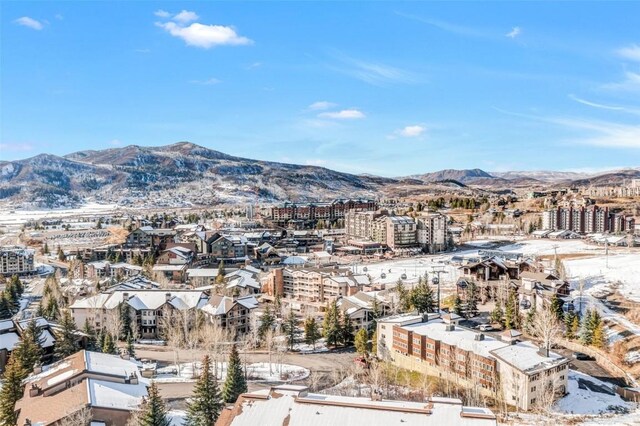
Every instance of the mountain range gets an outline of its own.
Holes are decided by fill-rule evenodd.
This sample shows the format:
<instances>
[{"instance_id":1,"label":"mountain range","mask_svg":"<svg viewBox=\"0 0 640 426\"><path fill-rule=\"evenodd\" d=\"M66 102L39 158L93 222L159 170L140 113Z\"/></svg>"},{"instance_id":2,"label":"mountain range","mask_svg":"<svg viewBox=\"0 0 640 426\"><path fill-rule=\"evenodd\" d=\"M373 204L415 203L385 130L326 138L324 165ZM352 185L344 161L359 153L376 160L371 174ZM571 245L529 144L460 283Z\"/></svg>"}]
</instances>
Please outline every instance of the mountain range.
<instances>
[{"instance_id":1,"label":"mountain range","mask_svg":"<svg viewBox=\"0 0 640 426\"><path fill-rule=\"evenodd\" d=\"M626 179L640 176L640 169L621 170L592 175L568 172L521 172L489 173L479 169L463 170L447 170L404 177L392 178L344 173L322 167L255 160L232 156L187 142L181 142L165 146L153 147L132 145L128 147L82 151L62 156L44 154L18 161L0 161L0 203L7 205L26 205L42 207L57 207L74 205L90 199L127 205L184 206L224 203L269 202L289 200L319 200L340 197L378 197L382 195L397 195L410 186L414 192L439 187L489 190L547 186L551 184L575 185L614 184Z\"/></svg>"}]
</instances>

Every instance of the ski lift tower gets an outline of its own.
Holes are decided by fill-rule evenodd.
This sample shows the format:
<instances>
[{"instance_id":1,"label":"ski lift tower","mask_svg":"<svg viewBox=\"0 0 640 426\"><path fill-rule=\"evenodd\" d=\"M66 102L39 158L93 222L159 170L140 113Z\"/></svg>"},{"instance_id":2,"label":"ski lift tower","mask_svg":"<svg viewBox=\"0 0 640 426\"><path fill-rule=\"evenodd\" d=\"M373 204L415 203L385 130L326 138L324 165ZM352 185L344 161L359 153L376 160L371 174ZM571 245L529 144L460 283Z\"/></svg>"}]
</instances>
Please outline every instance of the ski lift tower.
<instances>
[{"instance_id":1,"label":"ski lift tower","mask_svg":"<svg viewBox=\"0 0 640 426\"><path fill-rule=\"evenodd\" d=\"M432 279L432 283L436 286L437 286L437 312L439 315L441 311L440 306L440 300L441 302L440 293L440 274L445 274L449 273L444 270L444 266L433 266L431 271L434 276Z\"/></svg>"}]
</instances>

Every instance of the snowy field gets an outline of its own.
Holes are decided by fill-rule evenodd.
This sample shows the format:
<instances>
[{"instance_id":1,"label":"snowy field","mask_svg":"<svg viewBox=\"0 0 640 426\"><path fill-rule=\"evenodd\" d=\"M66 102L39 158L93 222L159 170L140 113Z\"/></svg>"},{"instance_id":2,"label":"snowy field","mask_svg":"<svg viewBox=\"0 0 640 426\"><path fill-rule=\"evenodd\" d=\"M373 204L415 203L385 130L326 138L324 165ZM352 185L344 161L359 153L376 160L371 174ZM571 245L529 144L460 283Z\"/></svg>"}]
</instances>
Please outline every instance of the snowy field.
<instances>
[{"instance_id":1,"label":"snowy field","mask_svg":"<svg viewBox=\"0 0 640 426\"><path fill-rule=\"evenodd\" d=\"M640 253L634 254L609 254L608 259L604 256L582 259L564 260L565 272L572 282L574 288L578 288L578 282L583 279L585 283L585 290L588 294L596 296L609 293L616 287L625 298L633 301L640 302Z\"/></svg>"},{"instance_id":2,"label":"snowy field","mask_svg":"<svg viewBox=\"0 0 640 426\"><path fill-rule=\"evenodd\" d=\"M554 411L558 413L571 414L595 414L627 412L633 411L637 408L636 404L624 401L621 397L613 392L611 385L587 375L570 369L568 380L568 390L569 394L557 402L554 407ZM605 389L610 391L610 393L594 391L599 388L603 390Z\"/></svg>"},{"instance_id":3,"label":"snowy field","mask_svg":"<svg viewBox=\"0 0 640 426\"><path fill-rule=\"evenodd\" d=\"M29 221L51 218L60 218L87 215L93 215L104 214L118 210L118 204L112 204L88 203L81 207L75 209L23 210L0 210L0 227L19 227L23 224Z\"/></svg>"},{"instance_id":4,"label":"snowy field","mask_svg":"<svg viewBox=\"0 0 640 426\"><path fill-rule=\"evenodd\" d=\"M247 366L247 376L249 381L262 381L273 382L302 380L308 377L310 373L309 370L299 366L286 364L274 363L254 363ZM157 370L157 375L152 379L158 383L177 382L194 382L201 371L201 365L199 361L194 363L184 363L179 365L179 373L175 365L161 368ZM226 376L226 363L218 363L217 375L219 380L224 380ZM212 364L212 370L214 369Z\"/></svg>"},{"instance_id":5,"label":"snowy field","mask_svg":"<svg viewBox=\"0 0 640 426\"><path fill-rule=\"evenodd\" d=\"M395 284L405 274L406 278L402 280L406 283L417 283L418 279L428 273L431 278L434 270L442 270L446 272L441 274L441 279L443 284L454 284L459 276L458 266L450 263L451 259L451 255L435 255L385 261L377 263L365 263L352 266L353 273L367 274L372 277L374 283L387 284ZM385 275L384 279L381 274ZM467 252L471 254L475 252Z\"/></svg>"},{"instance_id":6,"label":"snowy field","mask_svg":"<svg viewBox=\"0 0 640 426\"><path fill-rule=\"evenodd\" d=\"M500 250L510 252L519 252L526 256L532 256L553 255L557 253L558 255L565 254L604 254L604 247L586 244L583 240L561 240L539 239L532 240L523 240L501 247Z\"/></svg>"}]
</instances>

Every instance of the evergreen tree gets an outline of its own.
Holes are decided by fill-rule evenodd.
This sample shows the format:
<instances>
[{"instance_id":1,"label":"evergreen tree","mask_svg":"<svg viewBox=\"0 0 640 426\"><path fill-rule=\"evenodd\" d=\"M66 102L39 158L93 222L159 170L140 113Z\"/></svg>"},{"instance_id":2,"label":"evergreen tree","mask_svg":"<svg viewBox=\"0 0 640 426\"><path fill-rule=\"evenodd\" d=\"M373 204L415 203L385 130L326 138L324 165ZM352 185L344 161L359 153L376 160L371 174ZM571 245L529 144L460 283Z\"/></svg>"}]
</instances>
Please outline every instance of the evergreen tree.
<instances>
[{"instance_id":1,"label":"evergreen tree","mask_svg":"<svg viewBox=\"0 0 640 426\"><path fill-rule=\"evenodd\" d=\"M420 313L427 313L434 312L434 306L435 304L433 292L428 284L428 281L420 279L418 285L415 286L411 292L411 301L414 308Z\"/></svg>"},{"instance_id":2,"label":"evergreen tree","mask_svg":"<svg viewBox=\"0 0 640 426\"><path fill-rule=\"evenodd\" d=\"M104 342L102 348L102 352L108 354L117 354L117 348L114 342L114 340L111 334L109 333L105 333Z\"/></svg>"},{"instance_id":3,"label":"evergreen tree","mask_svg":"<svg viewBox=\"0 0 640 426\"><path fill-rule=\"evenodd\" d=\"M17 421L17 417L15 413L15 404L23 395L23 389L22 381L26 378L28 374L17 357L12 355L9 359L4 371L2 388L0 390L0 424L4 426L15 426Z\"/></svg>"},{"instance_id":4,"label":"evergreen tree","mask_svg":"<svg viewBox=\"0 0 640 426\"><path fill-rule=\"evenodd\" d=\"M360 355L365 356L369 353L369 342L368 335L367 331L362 327L356 334L354 343L356 350Z\"/></svg>"},{"instance_id":5,"label":"evergreen tree","mask_svg":"<svg viewBox=\"0 0 640 426\"><path fill-rule=\"evenodd\" d=\"M21 281L17 275L13 275L10 282L18 296L22 295L24 291L24 287Z\"/></svg>"},{"instance_id":6,"label":"evergreen tree","mask_svg":"<svg viewBox=\"0 0 640 426\"><path fill-rule=\"evenodd\" d=\"M220 277L224 277L225 273L225 267L224 262L222 259L219 263L218 268L218 276Z\"/></svg>"},{"instance_id":7,"label":"evergreen tree","mask_svg":"<svg viewBox=\"0 0 640 426\"><path fill-rule=\"evenodd\" d=\"M505 308L504 323L506 329L517 329L519 321L517 307L517 299L516 295L514 291L510 291Z\"/></svg>"},{"instance_id":8,"label":"evergreen tree","mask_svg":"<svg viewBox=\"0 0 640 426\"><path fill-rule=\"evenodd\" d=\"M577 338L580 328L580 317L576 314L574 314L571 325L571 333L574 337L572 338Z\"/></svg>"},{"instance_id":9,"label":"evergreen tree","mask_svg":"<svg viewBox=\"0 0 640 426\"><path fill-rule=\"evenodd\" d=\"M284 330L286 334L289 347L290 350L293 350L293 346L295 345L296 339L298 332L297 327L298 321L297 317L291 308L284 325Z\"/></svg>"},{"instance_id":10,"label":"evergreen tree","mask_svg":"<svg viewBox=\"0 0 640 426\"><path fill-rule=\"evenodd\" d=\"M340 328L340 340L343 346L348 346L352 344L354 340L354 328L350 318L346 313L341 314Z\"/></svg>"},{"instance_id":11,"label":"evergreen tree","mask_svg":"<svg viewBox=\"0 0 640 426\"><path fill-rule=\"evenodd\" d=\"M43 248L43 254L48 254L50 253L49 248L47 242L45 242Z\"/></svg>"},{"instance_id":12,"label":"evergreen tree","mask_svg":"<svg viewBox=\"0 0 640 426\"><path fill-rule=\"evenodd\" d=\"M318 325L314 317L310 316L305 320L304 327L305 339L305 343L313 346L313 349L315 349L315 345L317 341L321 336Z\"/></svg>"},{"instance_id":13,"label":"evergreen tree","mask_svg":"<svg viewBox=\"0 0 640 426\"><path fill-rule=\"evenodd\" d=\"M167 415L167 410L164 403L160 397L156 383L152 381L148 393L148 397L143 404L140 416L139 423L140 426L170 426L171 422Z\"/></svg>"},{"instance_id":14,"label":"evergreen tree","mask_svg":"<svg viewBox=\"0 0 640 426\"><path fill-rule=\"evenodd\" d=\"M553 294L551 301L550 307L551 311L555 314L558 320L558 321L562 321L564 317L564 313L562 308L563 304L563 301L556 295L558 294Z\"/></svg>"},{"instance_id":15,"label":"evergreen tree","mask_svg":"<svg viewBox=\"0 0 640 426\"><path fill-rule=\"evenodd\" d=\"M101 331L100 331L97 338L96 351L101 352L102 352L102 348L104 347L106 339L106 335L107 333L103 330Z\"/></svg>"},{"instance_id":16,"label":"evergreen tree","mask_svg":"<svg viewBox=\"0 0 640 426\"><path fill-rule=\"evenodd\" d=\"M584 318L582 322L582 328L580 338L582 343L586 345L591 345L593 340L594 323L593 319L593 315L595 311L588 309Z\"/></svg>"},{"instance_id":17,"label":"evergreen tree","mask_svg":"<svg viewBox=\"0 0 640 426\"><path fill-rule=\"evenodd\" d=\"M374 354L378 353L377 352L377 340L378 342L377 335L377 331L378 330L374 331L371 338L372 342L371 343L371 352Z\"/></svg>"},{"instance_id":18,"label":"evergreen tree","mask_svg":"<svg viewBox=\"0 0 640 426\"><path fill-rule=\"evenodd\" d=\"M576 335L574 327L574 322L577 316L574 312L569 311L565 313L563 318L565 331L565 337L570 340L576 339Z\"/></svg>"},{"instance_id":19,"label":"evergreen tree","mask_svg":"<svg viewBox=\"0 0 640 426\"><path fill-rule=\"evenodd\" d=\"M127 344L127 348L126 346L127 353L130 358L135 358L135 354L134 341L131 334L128 334L126 342Z\"/></svg>"},{"instance_id":20,"label":"evergreen tree","mask_svg":"<svg viewBox=\"0 0 640 426\"><path fill-rule=\"evenodd\" d=\"M464 311L466 319L476 316L478 312L477 304L478 300L478 291L475 282L470 282L467 288L466 293L466 302Z\"/></svg>"},{"instance_id":21,"label":"evergreen tree","mask_svg":"<svg viewBox=\"0 0 640 426\"><path fill-rule=\"evenodd\" d=\"M132 322L128 303L123 302L118 305L121 327L120 334L119 338L123 339L132 334Z\"/></svg>"},{"instance_id":22,"label":"evergreen tree","mask_svg":"<svg viewBox=\"0 0 640 426\"><path fill-rule=\"evenodd\" d=\"M411 296L409 292L404 285L403 280L399 279L395 288L398 298L398 312L401 313L409 312L411 309Z\"/></svg>"},{"instance_id":23,"label":"evergreen tree","mask_svg":"<svg viewBox=\"0 0 640 426\"><path fill-rule=\"evenodd\" d=\"M57 256L59 261L61 262L65 262L66 260L66 256L63 250L59 247L58 246Z\"/></svg>"},{"instance_id":24,"label":"evergreen tree","mask_svg":"<svg viewBox=\"0 0 640 426\"><path fill-rule=\"evenodd\" d=\"M464 314L463 310L462 301L458 294L456 294L454 301L454 303L453 310L456 315L463 316Z\"/></svg>"},{"instance_id":25,"label":"evergreen tree","mask_svg":"<svg viewBox=\"0 0 640 426\"><path fill-rule=\"evenodd\" d=\"M60 330L56 334L55 354L58 359L66 358L67 356L71 355L77 351L78 347L75 334L76 330L75 324L69 312L70 311L65 311L60 322Z\"/></svg>"},{"instance_id":26,"label":"evergreen tree","mask_svg":"<svg viewBox=\"0 0 640 426\"><path fill-rule=\"evenodd\" d=\"M12 307L7 297L5 292L1 292L0 295L0 320L7 319L11 318L13 313L12 312Z\"/></svg>"},{"instance_id":27,"label":"evergreen tree","mask_svg":"<svg viewBox=\"0 0 640 426\"><path fill-rule=\"evenodd\" d=\"M60 317L60 309L56 298L52 296L47 296L46 300L46 304L43 313L43 317L51 321L57 321Z\"/></svg>"},{"instance_id":28,"label":"evergreen tree","mask_svg":"<svg viewBox=\"0 0 640 426\"><path fill-rule=\"evenodd\" d=\"M327 345L336 347L339 342L341 338L341 334L340 319L336 302L334 301L327 306L327 310L325 314L323 325L323 333L327 343Z\"/></svg>"},{"instance_id":29,"label":"evergreen tree","mask_svg":"<svg viewBox=\"0 0 640 426\"><path fill-rule=\"evenodd\" d=\"M192 398L188 404L186 420L186 426L212 426L218 418L223 407L223 403L215 375L212 374L209 356L205 356L202 363L202 372L195 385Z\"/></svg>"},{"instance_id":30,"label":"evergreen tree","mask_svg":"<svg viewBox=\"0 0 640 426\"><path fill-rule=\"evenodd\" d=\"M222 394L223 400L227 403L234 403L241 394L247 392L247 386L236 345L233 345L227 364L227 372Z\"/></svg>"},{"instance_id":31,"label":"evergreen tree","mask_svg":"<svg viewBox=\"0 0 640 426\"><path fill-rule=\"evenodd\" d=\"M496 301L495 306L490 315L490 321L494 323L498 323L502 324L503 314L502 306L501 305L499 297Z\"/></svg>"},{"instance_id":32,"label":"evergreen tree","mask_svg":"<svg viewBox=\"0 0 640 426\"><path fill-rule=\"evenodd\" d=\"M260 325L258 330L259 338L263 339L266 332L270 329L272 329L275 323L275 317L269 305L266 305L265 309L260 319Z\"/></svg>"},{"instance_id":33,"label":"evergreen tree","mask_svg":"<svg viewBox=\"0 0 640 426\"><path fill-rule=\"evenodd\" d=\"M87 318L83 327L83 333L87 335L87 340L86 349L90 351L99 351L98 347L98 343L95 329L91 325Z\"/></svg>"},{"instance_id":34,"label":"evergreen tree","mask_svg":"<svg viewBox=\"0 0 640 426\"><path fill-rule=\"evenodd\" d=\"M13 351L12 355L19 359L24 369L29 373L32 371L34 366L41 361L43 353L42 345L44 341L42 330L38 326L36 321L32 318L28 323L23 332L22 339L17 347Z\"/></svg>"},{"instance_id":35,"label":"evergreen tree","mask_svg":"<svg viewBox=\"0 0 640 426\"><path fill-rule=\"evenodd\" d=\"M369 325L369 330L375 330L377 327L377 321L382 315L382 308L376 296L374 295L372 303L372 307L371 316L372 320Z\"/></svg>"}]
</instances>

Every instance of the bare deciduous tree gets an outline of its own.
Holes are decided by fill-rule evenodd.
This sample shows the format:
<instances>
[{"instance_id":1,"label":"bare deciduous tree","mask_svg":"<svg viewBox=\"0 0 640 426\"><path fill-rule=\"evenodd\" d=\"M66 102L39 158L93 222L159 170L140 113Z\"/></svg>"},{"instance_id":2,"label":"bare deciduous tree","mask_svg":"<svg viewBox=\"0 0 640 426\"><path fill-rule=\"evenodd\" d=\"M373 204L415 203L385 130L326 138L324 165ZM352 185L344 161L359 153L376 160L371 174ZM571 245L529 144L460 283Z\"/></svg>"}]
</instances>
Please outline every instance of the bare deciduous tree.
<instances>
[{"instance_id":1,"label":"bare deciduous tree","mask_svg":"<svg viewBox=\"0 0 640 426\"><path fill-rule=\"evenodd\" d=\"M59 426L90 426L92 419L92 415L91 411L89 407L86 406L72 412L58 422Z\"/></svg>"},{"instance_id":2,"label":"bare deciduous tree","mask_svg":"<svg viewBox=\"0 0 640 426\"><path fill-rule=\"evenodd\" d=\"M555 313L551 310L549 306L545 306L537 312L533 320L532 329L534 336L542 340L542 345L547 357L552 346L561 335L562 329Z\"/></svg>"}]
</instances>

